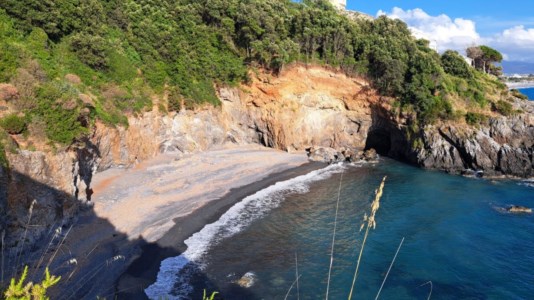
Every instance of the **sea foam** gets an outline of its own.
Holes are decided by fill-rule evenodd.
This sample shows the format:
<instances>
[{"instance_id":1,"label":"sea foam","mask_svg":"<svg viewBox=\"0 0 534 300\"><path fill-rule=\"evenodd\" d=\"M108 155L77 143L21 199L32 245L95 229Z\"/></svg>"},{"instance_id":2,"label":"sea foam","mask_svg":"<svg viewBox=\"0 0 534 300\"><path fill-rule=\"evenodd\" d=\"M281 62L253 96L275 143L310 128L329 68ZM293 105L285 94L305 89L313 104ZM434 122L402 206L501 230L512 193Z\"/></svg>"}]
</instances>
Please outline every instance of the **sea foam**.
<instances>
[{"instance_id":1,"label":"sea foam","mask_svg":"<svg viewBox=\"0 0 534 300\"><path fill-rule=\"evenodd\" d=\"M160 269L155 283L144 290L149 299L187 299L193 289L188 282L195 269L204 267L202 259L211 247L226 238L233 236L280 204L288 194L304 193L308 192L310 183L325 179L336 173L340 173L346 166L340 164L334 164L329 166L289 180L279 182L255 193L234 205L215 222L207 225L201 230L184 241L188 249L180 256L166 259L161 262Z\"/></svg>"}]
</instances>

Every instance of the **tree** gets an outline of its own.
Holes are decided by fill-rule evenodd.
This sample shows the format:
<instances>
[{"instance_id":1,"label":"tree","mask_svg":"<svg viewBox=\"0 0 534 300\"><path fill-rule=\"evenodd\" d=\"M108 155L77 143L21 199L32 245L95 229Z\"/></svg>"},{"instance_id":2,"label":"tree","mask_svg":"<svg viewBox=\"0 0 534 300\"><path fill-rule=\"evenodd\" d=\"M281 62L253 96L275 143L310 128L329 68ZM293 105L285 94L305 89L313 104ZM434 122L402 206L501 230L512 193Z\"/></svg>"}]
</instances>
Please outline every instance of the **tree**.
<instances>
[{"instance_id":1,"label":"tree","mask_svg":"<svg viewBox=\"0 0 534 300\"><path fill-rule=\"evenodd\" d=\"M477 61L478 61L482 58L483 54L482 50L478 46L474 46L466 49L466 56L472 60L472 66L476 68L477 68Z\"/></svg>"},{"instance_id":2,"label":"tree","mask_svg":"<svg viewBox=\"0 0 534 300\"><path fill-rule=\"evenodd\" d=\"M458 52L450 50L446 50L441 57L441 63L443 68L446 73L466 79L469 79L473 77L473 75L468 65L462 56Z\"/></svg>"},{"instance_id":3,"label":"tree","mask_svg":"<svg viewBox=\"0 0 534 300\"><path fill-rule=\"evenodd\" d=\"M499 74L500 69L493 64L496 63L500 63L503 58L502 54L496 50L490 47L484 45L467 48L466 52L467 56L473 60L473 65L476 69L485 73L495 74Z\"/></svg>"},{"instance_id":4,"label":"tree","mask_svg":"<svg viewBox=\"0 0 534 300\"><path fill-rule=\"evenodd\" d=\"M502 62L503 58L502 54L496 50L487 46L480 46L480 48L483 53L483 57L485 69L483 70L487 73L488 73L499 76L502 72L502 68L495 66L494 63L498 63Z\"/></svg>"}]
</instances>

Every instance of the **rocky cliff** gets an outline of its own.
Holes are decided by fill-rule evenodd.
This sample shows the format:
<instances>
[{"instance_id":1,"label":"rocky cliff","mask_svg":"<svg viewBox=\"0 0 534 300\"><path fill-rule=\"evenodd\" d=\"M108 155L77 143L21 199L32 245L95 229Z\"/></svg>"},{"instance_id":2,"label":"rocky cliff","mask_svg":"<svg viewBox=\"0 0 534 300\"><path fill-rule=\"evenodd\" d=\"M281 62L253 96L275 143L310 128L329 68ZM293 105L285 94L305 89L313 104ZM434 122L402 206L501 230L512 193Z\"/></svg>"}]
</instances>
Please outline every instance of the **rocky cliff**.
<instances>
[{"instance_id":1,"label":"rocky cliff","mask_svg":"<svg viewBox=\"0 0 534 300\"><path fill-rule=\"evenodd\" d=\"M6 231L11 244L16 243L28 227L30 232L26 235L30 244L52 227L60 225L75 217L79 209L90 203L92 177L94 173L112 167L127 167L162 152L175 151L185 154L228 143L242 144L255 143L288 151L302 151L312 147L323 147L353 149L374 148L380 153L424 167L459 173L469 169L483 172L488 175L511 175L519 177L534 177L533 151L534 137L533 103L516 100L516 108L525 112L512 117L495 117L486 124L471 126L458 122L429 125L415 132L410 125L410 120L393 113L391 107L392 100L377 94L364 79L348 77L341 73L319 67L294 66L278 76L260 73L254 76L250 84L235 88L219 88L221 107L200 109L164 115L155 111L146 113L138 117L129 117L129 128L111 128L98 123L86 139L66 149L55 152L31 151L21 150L16 153L7 153L9 168L0 168L0 195L1 229ZM31 214L31 227L27 226Z\"/></svg>"},{"instance_id":2,"label":"rocky cliff","mask_svg":"<svg viewBox=\"0 0 534 300\"><path fill-rule=\"evenodd\" d=\"M532 115L532 105L526 103L520 107L528 109L526 113L511 117L501 117L490 119L489 123L474 127L446 124L439 126L426 126L421 135L423 145L418 148L407 149L412 162L426 168L440 169L456 173L462 173L467 169L477 171L486 176L497 176L508 175L525 178L534 176L534 162L533 158L534 140L534 119Z\"/></svg>"}]
</instances>

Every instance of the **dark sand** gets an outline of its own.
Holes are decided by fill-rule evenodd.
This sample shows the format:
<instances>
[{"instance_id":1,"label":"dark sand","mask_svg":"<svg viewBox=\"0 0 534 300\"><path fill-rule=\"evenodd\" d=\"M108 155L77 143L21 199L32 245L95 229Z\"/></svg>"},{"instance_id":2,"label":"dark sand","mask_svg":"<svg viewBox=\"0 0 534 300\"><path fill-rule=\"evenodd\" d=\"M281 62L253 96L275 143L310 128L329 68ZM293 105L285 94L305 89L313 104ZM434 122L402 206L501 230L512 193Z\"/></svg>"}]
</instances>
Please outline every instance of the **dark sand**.
<instances>
[{"instance_id":1,"label":"dark sand","mask_svg":"<svg viewBox=\"0 0 534 300\"><path fill-rule=\"evenodd\" d=\"M208 224L214 222L233 205L244 198L279 181L283 181L325 167L320 163L308 163L303 153L294 155L265 148L247 146L238 148L223 149L201 153L178 160L163 156L130 170L111 170L95 180L95 208L86 210L77 220L51 266L52 274L61 275L63 280L51 292L51 299L94 299L98 296L110 299L146 299L144 289L155 282L161 261L168 257L180 255L185 249L185 240Z\"/></svg>"},{"instance_id":2,"label":"dark sand","mask_svg":"<svg viewBox=\"0 0 534 300\"><path fill-rule=\"evenodd\" d=\"M233 205L246 197L272 185L279 181L283 181L303 175L326 166L322 163L315 163L311 162L301 166L285 171L274 174L262 180L236 189L232 189L227 195L217 201L213 201L197 210L190 215L174 219L176 225L159 240L155 243L146 244L142 246L142 253L128 268L126 272L117 281L116 288L119 292L117 295L119 299L148 299L144 293L144 289L156 281L161 261L169 257L178 256L186 249L185 240L195 233L199 231L206 225L216 221Z\"/></svg>"}]
</instances>

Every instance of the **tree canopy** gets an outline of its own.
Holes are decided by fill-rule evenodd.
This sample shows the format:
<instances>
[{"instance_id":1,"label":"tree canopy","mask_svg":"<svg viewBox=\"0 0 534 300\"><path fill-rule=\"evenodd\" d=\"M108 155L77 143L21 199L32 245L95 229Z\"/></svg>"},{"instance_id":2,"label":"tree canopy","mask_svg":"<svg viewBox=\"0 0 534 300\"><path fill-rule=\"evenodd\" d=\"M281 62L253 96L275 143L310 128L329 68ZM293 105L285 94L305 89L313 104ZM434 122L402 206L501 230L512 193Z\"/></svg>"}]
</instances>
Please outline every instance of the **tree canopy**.
<instances>
[{"instance_id":1,"label":"tree canopy","mask_svg":"<svg viewBox=\"0 0 534 300\"><path fill-rule=\"evenodd\" d=\"M291 62L326 64L340 69L348 74L367 77L382 94L396 98L402 107L412 107L421 121L428 122L449 116L451 111L448 94L452 93L468 99L485 93L478 83L476 93L454 87L465 80L477 81L456 53L447 52L442 56L429 48L427 41L414 39L405 23L382 16L373 21L354 19L336 10L325 0L305 0L299 3L288 0L128 0L5 0L0 5L0 81L11 83L25 91L18 103L33 119L49 124L48 135L63 143L85 130L79 128L78 114L86 110L84 101L71 99L78 93L90 93L97 98L87 117L100 119L111 124L125 123L124 112L136 113L151 107L151 95L168 92L171 110L203 103L219 104L214 88L220 84L235 85L247 80L249 68L261 67L277 73ZM476 68L485 72L497 72L492 63L502 61L502 55L488 47L482 46L472 50ZM75 74L80 77L81 84L64 79L67 74ZM57 128L57 121L70 123Z\"/></svg>"},{"instance_id":2,"label":"tree canopy","mask_svg":"<svg viewBox=\"0 0 534 300\"><path fill-rule=\"evenodd\" d=\"M502 75L502 68L493 64L502 62L503 58L502 54L498 51L490 47L483 45L480 46L475 46L467 48L466 53L468 57L472 59L473 63L472 64L475 68L483 72L488 74L492 74L497 76Z\"/></svg>"}]
</instances>

